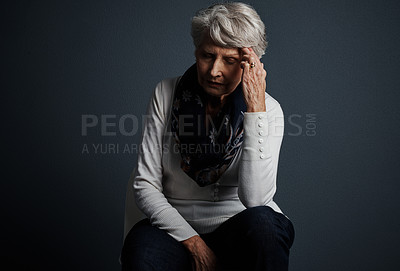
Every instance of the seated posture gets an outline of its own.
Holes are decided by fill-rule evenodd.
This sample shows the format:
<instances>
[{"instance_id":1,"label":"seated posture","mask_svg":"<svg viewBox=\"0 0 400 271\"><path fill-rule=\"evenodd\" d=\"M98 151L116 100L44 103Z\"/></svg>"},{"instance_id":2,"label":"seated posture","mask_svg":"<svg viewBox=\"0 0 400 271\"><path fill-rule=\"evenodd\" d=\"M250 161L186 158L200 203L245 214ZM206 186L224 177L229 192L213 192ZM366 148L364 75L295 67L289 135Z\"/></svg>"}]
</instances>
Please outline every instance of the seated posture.
<instances>
[{"instance_id":1,"label":"seated posture","mask_svg":"<svg viewBox=\"0 0 400 271\"><path fill-rule=\"evenodd\" d=\"M180 77L161 81L157 86L149 105L143 132L142 141L132 188L137 206L148 217L133 226L125 238L121 256L122 270L158 270L163 271L186 270L261 270L265 271L288 270L289 251L294 239L294 229L292 223L282 212L273 199L276 189L277 168L284 127L283 113L279 103L266 92L266 70L260 60L267 46L265 27L256 11L248 5L241 3L226 3L213 5L198 12L192 19L191 33L195 47L196 62Z\"/></svg>"}]
</instances>

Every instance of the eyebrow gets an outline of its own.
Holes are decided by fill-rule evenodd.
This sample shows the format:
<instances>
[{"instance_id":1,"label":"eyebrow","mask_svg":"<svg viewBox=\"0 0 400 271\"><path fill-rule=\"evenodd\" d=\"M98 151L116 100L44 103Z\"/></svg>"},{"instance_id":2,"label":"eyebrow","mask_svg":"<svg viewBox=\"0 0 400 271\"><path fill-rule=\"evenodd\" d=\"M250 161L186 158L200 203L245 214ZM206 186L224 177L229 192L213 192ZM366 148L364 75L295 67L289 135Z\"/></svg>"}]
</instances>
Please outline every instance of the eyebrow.
<instances>
[{"instance_id":1,"label":"eyebrow","mask_svg":"<svg viewBox=\"0 0 400 271\"><path fill-rule=\"evenodd\" d=\"M231 53L233 54L227 54L222 56L225 58L233 57L235 58L240 57L240 54L238 53ZM214 53L206 49L202 49L205 53L209 54L213 54L214 56Z\"/></svg>"},{"instance_id":2,"label":"eyebrow","mask_svg":"<svg viewBox=\"0 0 400 271\"><path fill-rule=\"evenodd\" d=\"M238 54L227 54L229 55L224 55L224 57L234 57L235 58L241 56Z\"/></svg>"}]
</instances>

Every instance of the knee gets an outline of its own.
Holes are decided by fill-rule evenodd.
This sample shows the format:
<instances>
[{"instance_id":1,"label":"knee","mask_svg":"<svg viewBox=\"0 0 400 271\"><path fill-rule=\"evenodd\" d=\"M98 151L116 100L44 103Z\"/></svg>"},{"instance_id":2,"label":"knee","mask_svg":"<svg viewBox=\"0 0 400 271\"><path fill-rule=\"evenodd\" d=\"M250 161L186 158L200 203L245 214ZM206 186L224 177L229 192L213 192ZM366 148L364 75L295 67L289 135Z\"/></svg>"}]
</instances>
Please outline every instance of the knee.
<instances>
[{"instance_id":1,"label":"knee","mask_svg":"<svg viewBox=\"0 0 400 271\"><path fill-rule=\"evenodd\" d=\"M130 270L134 270L135 265L138 270L146 270L141 265L146 264L147 260L145 256L144 251L146 248L146 242L147 244L146 237L147 233L151 227L149 222L144 220L135 225L130 231L126 237L124 241L123 247L121 252L121 256L120 258L122 266L122 270L126 271Z\"/></svg>"},{"instance_id":2,"label":"knee","mask_svg":"<svg viewBox=\"0 0 400 271\"><path fill-rule=\"evenodd\" d=\"M182 244L175 240L164 231L153 226L146 220L135 225L128 234L125 240L121 255L122 270L126 271L131 270L184 270L191 266L190 260L190 256Z\"/></svg>"},{"instance_id":3,"label":"knee","mask_svg":"<svg viewBox=\"0 0 400 271\"><path fill-rule=\"evenodd\" d=\"M274 212L270 207L264 206L259 206L257 207L253 207L246 210L246 222L248 229L249 232L256 232L264 234L273 234L274 222Z\"/></svg>"},{"instance_id":4,"label":"knee","mask_svg":"<svg viewBox=\"0 0 400 271\"><path fill-rule=\"evenodd\" d=\"M257 207L250 208L246 211L248 211L246 223L247 225L247 239L252 245L257 246L265 246L265 245L274 247L283 245L288 248L291 246L294 238L294 234L293 227L288 219L282 214L275 212L272 208L265 206L259 206Z\"/></svg>"}]
</instances>

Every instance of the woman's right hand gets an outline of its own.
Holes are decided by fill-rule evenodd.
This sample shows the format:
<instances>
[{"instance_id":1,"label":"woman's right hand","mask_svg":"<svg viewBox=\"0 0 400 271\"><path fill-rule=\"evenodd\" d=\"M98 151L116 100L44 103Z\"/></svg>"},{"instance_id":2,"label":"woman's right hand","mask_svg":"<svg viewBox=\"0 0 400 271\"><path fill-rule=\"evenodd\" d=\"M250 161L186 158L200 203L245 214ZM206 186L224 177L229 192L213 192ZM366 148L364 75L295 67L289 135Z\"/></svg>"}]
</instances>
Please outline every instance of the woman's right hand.
<instances>
[{"instance_id":1,"label":"woman's right hand","mask_svg":"<svg viewBox=\"0 0 400 271\"><path fill-rule=\"evenodd\" d=\"M214 253L206 244L201 237L196 235L186 240L182 241L182 243L189 251L192 257L192 271L217 271L217 259Z\"/></svg>"}]
</instances>

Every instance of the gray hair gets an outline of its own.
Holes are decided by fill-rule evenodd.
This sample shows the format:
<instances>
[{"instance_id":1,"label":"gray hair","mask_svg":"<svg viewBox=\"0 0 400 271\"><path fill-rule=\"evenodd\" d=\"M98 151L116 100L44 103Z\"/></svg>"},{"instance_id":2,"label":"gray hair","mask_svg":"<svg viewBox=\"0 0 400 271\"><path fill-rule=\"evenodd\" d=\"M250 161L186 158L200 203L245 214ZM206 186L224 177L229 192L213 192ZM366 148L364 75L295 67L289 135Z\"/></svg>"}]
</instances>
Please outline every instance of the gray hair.
<instances>
[{"instance_id":1,"label":"gray hair","mask_svg":"<svg viewBox=\"0 0 400 271\"><path fill-rule=\"evenodd\" d=\"M208 35L214 42L218 46L229 48L236 48L251 47L259 58L263 55L268 44L266 40L265 26L256 11L249 5L237 2L216 4L204 9L198 11L192 19L191 34L196 50L200 45L204 38Z\"/></svg>"}]
</instances>

